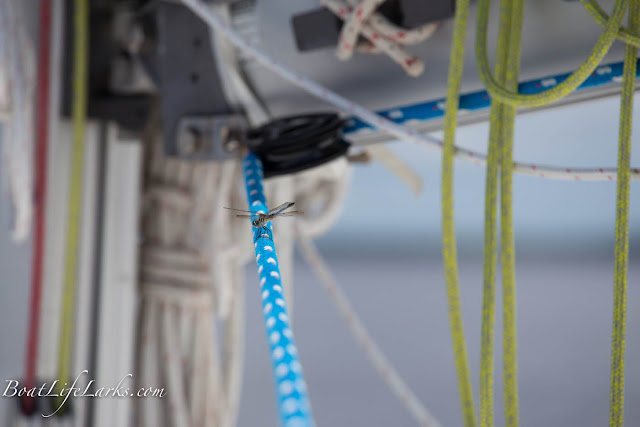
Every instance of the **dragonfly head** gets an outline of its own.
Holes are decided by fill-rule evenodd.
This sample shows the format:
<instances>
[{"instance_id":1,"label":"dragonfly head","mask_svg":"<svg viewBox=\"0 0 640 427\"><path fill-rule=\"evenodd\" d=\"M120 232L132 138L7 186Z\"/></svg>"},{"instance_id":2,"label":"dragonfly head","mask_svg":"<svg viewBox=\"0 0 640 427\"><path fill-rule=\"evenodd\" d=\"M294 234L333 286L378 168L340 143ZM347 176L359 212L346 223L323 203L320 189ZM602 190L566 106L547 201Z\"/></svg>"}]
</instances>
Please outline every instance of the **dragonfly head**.
<instances>
[{"instance_id":1,"label":"dragonfly head","mask_svg":"<svg viewBox=\"0 0 640 427\"><path fill-rule=\"evenodd\" d=\"M264 214L262 210L258 211L254 213L254 219L250 222L252 222L252 226L256 228L259 228L263 226L263 218Z\"/></svg>"}]
</instances>

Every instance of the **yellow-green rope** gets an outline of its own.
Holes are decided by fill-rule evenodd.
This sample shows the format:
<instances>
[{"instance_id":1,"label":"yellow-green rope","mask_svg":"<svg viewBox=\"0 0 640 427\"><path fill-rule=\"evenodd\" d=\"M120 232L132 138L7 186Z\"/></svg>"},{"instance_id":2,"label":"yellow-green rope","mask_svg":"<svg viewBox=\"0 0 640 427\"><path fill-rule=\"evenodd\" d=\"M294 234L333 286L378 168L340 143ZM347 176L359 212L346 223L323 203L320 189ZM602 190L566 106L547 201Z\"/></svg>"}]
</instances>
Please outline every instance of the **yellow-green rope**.
<instances>
[{"instance_id":1,"label":"yellow-green rope","mask_svg":"<svg viewBox=\"0 0 640 427\"><path fill-rule=\"evenodd\" d=\"M485 190L485 211L483 265L483 292L481 330L480 391L480 427L492 427L494 423L494 351L495 329L495 303L496 295L495 282L497 258L497 227L496 216L498 196L498 174L499 170L501 141L503 137L503 130L502 125L506 107L501 102L493 101L491 107ZM501 84L505 84L507 75L506 70L508 58L512 11L512 5L510 0L502 0L501 5L500 21L495 68L495 73Z\"/></svg>"},{"instance_id":2,"label":"yellow-green rope","mask_svg":"<svg viewBox=\"0 0 640 427\"><path fill-rule=\"evenodd\" d=\"M74 27L73 82L73 102L72 106L73 138L66 235L64 286L63 290L61 326L58 352L58 386L63 388L63 384L69 381L70 376L74 310L78 262L79 229L81 220L81 212L82 178L84 159L84 140L86 116L87 92L87 60L88 26L88 0L75 0Z\"/></svg>"},{"instance_id":3,"label":"yellow-green rope","mask_svg":"<svg viewBox=\"0 0 640 427\"><path fill-rule=\"evenodd\" d=\"M495 269L497 257L497 251L496 238L497 234L496 227L497 181L499 159L498 132L495 130L490 132L489 149L487 159L485 193L485 209L483 273L483 288L481 334L480 389L479 395L480 415L480 427L487 427L493 426L493 393L494 359L493 355L495 320ZM497 104L492 106L491 117L492 129L497 129L495 124L500 121L502 106Z\"/></svg>"},{"instance_id":4,"label":"yellow-green rope","mask_svg":"<svg viewBox=\"0 0 640 427\"><path fill-rule=\"evenodd\" d=\"M512 194L514 127L516 110L514 106L504 105L501 125L502 131L500 169L501 176L500 191L501 215L500 233L501 239L500 249L502 274L503 320L503 375L505 427L517 427L519 422L517 371L516 295L515 270L515 251L512 206ZM517 91L521 52L521 46L524 0L512 0L511 15L511 21L507 54L505 85L507 89Z\"/></svg>"},{"instance_id":5,"label":"yellow-green rope","mask_svg":"<svg viewBox=\"0 0 640 427\"><path fill-rule=\"evenodd\" d=\"M476 427L475 409L472 386L470 378L460 299L460 293L458 281L457 254L455 236L453 189L453 180L456 122L459 103L459 96L464 63L464 48L469 10L469 0L458 0L456 6L453 37L448 75L448 86L444 122L444 135L442 165L442 204L443 254L445 277L447 289L449 316L458 381L458 385L465 427Z\"/></svg>"},{"instance_id":6,"label":"yellow-green rope","mask_svg":"<svg viewBox=\"0 0 640 427\"><path fill-rule=\"evenodd\" d=\"M481 77L492 97L492 107L485 204L485 262L481 361L480 416L482 426L493 426L493 334L495 299L495 203L497 196L494 178L498 168L494 162L499 158L501 178L501 256L503 287L503 330L505 414L507 426L517 427L518 417L515 300L515 266L512 215L512 176L513 128L516 106L540 106L554 101L568 94L584 80L596 67L616 36L627 43L621 104L619 145L614 290L614 312L612 342L610 426L623 426L625 337L626 331L626 289L628 258L629 166L633 94L635 89L637 52L640 40L637 34L640 24L640 0L618 0L610 19L593 0L582 0L586 8L605 29L590 55L577 70L558 87L535 95L521 95L517 93L517 77L519 65L522 18L522 0L502 0L496 67L496 81L489 71L486 46L489 0L479 0L476 48L476 56ZM629 21L627 29L619 26L629 3ZM506 71L500 66L506 55ZM509 40L506 54L504 38ZM500 156L491 152L500 149ZM503 31L508 28L510 32L504 36Z\"/></svg>"},{"instance_id":7,"label":"yellow-green rope","mask_svg":"<svg viewBox=\"0 0 640 427\"><path fill-rule=\"evenodd\" d=\"M583 0L583 4L587 10L600 26L607 27L610 18L599 5L596 0ZM620 27L618 30L618 39L627 44L630 44L640 49L640 37L631 33L628 28Z\"/></svg>"},{"instance_id":8,"label":"yellow-green rope","mask_svg":"<svg viewBox=\"0 0 640 427\"><path fill-rule=\"evenodd\" d=\"M632 114L636 76L637 47L627 44L625 51L622 91L621 98L618 161L617 198L616 207L614 283L614 297L612 343L610 389L610 426L620 427L624 424L624 389L626 325L627 273L628 268L629 232L629 197ZM637 34L639 29L640 13L640 0L631 0L629 8L628 28L631 33Z\"/></svg>"},{"instance_id":9,"label":"yellow-green rope","mask_svg":"<svg viewBox=\"0 0 640 427\"><path fill-rule=\"evenodd\" d=\"M487 48L487 40L490 0L478 0L477 15L476 38L475 42L477 67L482 82L490 93L493 102L498 101L511 105L523 107L535 107L545 105L560 99L570 93L582 83L593 71L599 64L618 35L618 29L622 21L628 0L616 0L614 10L603 33L602 33L592 51L585 61L566 79L558 85L539 93L526 95L520 94L515 90L508 90L504 85L496 81L490 71Z\"/></svg>"}]
</instances>

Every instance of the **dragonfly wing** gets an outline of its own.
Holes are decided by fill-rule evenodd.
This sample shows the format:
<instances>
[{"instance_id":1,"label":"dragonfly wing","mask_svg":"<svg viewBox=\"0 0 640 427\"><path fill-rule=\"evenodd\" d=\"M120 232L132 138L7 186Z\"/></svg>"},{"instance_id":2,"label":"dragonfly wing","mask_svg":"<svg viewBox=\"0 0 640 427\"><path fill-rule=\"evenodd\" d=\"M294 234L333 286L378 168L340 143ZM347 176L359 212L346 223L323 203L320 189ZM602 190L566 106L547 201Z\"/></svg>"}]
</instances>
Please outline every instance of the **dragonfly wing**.
<instances>
[{"instance_id":1,"label":"dragonfly wing","mask_svg":"<svg viewBox=\"0 0 640 427\"><path fill-rule=\"evenodd\" d=\"M278 216L292 216L301 215L305 213L301 211L291 211L289 212L284 212L277 215Z\"/></svg>"},{"instance_id":2,"label":"dragonfly wing","mask_svg":"<svg viewBox=\"0 0 640 427\"><path fill-rule=\"evenodd\" d=\"M251 215L236 215L237 218L253 218L253 216Z\"/></svg>"},{"instance_id":3,"label":"dragonfly wing","mask_svg":"<svg viewBox=\"0 0 640 427\"><path fill-rule=\"evenodd\" d=\"M222 207L225 209L240 212L244 212L248 213L257 214L257 212L255 211L244 210L231 208L227 207Z\"/></svg>"},{"instance_id":4,"label":"dragonfly wing","mask_svg":"<svg viewBox=\"0 0 640 427\"><path fill-rule=\"evenodd\" d=\"M277 215L283 211L294 205L294 202L286 202L281 205L270 210L267 214L267 215L271 215L273 216Z\"/></svg>"}]
</instances>

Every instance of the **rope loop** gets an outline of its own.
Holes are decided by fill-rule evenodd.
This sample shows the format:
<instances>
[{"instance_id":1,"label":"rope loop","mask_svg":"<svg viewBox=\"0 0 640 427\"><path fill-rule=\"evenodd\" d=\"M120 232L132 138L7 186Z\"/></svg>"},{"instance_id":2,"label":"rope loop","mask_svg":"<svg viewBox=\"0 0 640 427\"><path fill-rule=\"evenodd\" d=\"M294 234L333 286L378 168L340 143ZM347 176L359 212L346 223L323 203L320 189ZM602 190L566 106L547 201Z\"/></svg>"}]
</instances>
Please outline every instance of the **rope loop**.
<instances>
[{"instance_id":1,"label":"rope loop","mask_svg":"<svg viewBox=\"0 0 640 427\"><path fill-rule=\"evenodd\" d=\"M584 6L591 16L595 19L597 23L603 27L607 27L610 20L610 18L606 13L599 5L596 0L581 0ZM622 41L626 44L640 48L640 37L632 32L627 28L621 26L618 31L618 39Z\"/></svg>"},{"instance_id":2,"label":"rope loop","mask_svg":"<svg viewBox=\"0 0 640 427\"><path fill-rule=\"evenodd\" d=\"M497 82L490 69L487 48L487 40L490 0L479 0L478 4L475 49L476 47L476 59L479 75L483 84L487 89L494 100L510 105L520 107L539 107L557 101L575 90L595 69L602 60L615 40L629 0L616 0L614 10L604 31L599 38L587 59L571 74L561 83L545 91L534 94L524 95L506 88Z\"/></svg>"}]
</instances>

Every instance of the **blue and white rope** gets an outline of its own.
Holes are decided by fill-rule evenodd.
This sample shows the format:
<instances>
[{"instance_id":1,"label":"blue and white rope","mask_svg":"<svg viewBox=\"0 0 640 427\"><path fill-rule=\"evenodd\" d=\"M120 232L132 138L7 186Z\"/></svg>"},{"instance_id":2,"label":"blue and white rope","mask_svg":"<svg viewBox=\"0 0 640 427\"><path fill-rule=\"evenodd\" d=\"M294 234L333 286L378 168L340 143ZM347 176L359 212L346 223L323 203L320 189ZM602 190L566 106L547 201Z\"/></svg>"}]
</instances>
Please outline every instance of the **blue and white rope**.
<instances>
[{"instance_id":1,"label":"blue and white rope","mask_svg":"<svg viewBox=\"0 0 640 427\"><path fill-rule=\"evenodd\" d=\"M397 124L404 124L420 122L426 122L430 120L444 117L445 98L430 101L381 111L376 113ZM620 82L623 70L623 61L599 66L577 89L580 90ZM542 92L563 82L572 73L566 73L523 82L519 84L518 89L519 94L533 94ZM472 111L489 108L491 103L489 93L483 90L460 95L459 106L459 112ZM365 129L376 129L373 125L356 117L351 117L346 123L345 134L354 134ZM640 61L636 77L640 77Z\"/></svg>"},{"instance_id":2,"label":"blue and white rope","mask_svg":"<svg viewBox=\"0 0 640 427\"><path fill-rule=\"evenodd\" d=\"M281 427L312 427L314 424L301 365L298 359L294 336L290 327L275 247L272 237L272 227L270 222L263 228L253 228L253 237L261 291L264 319L268 342L270 347ZM264 213L268 211L262 183L263 171L261 162L253 153L249 153L242 162L249 209Z\"/></svg>"}]
</instances>

